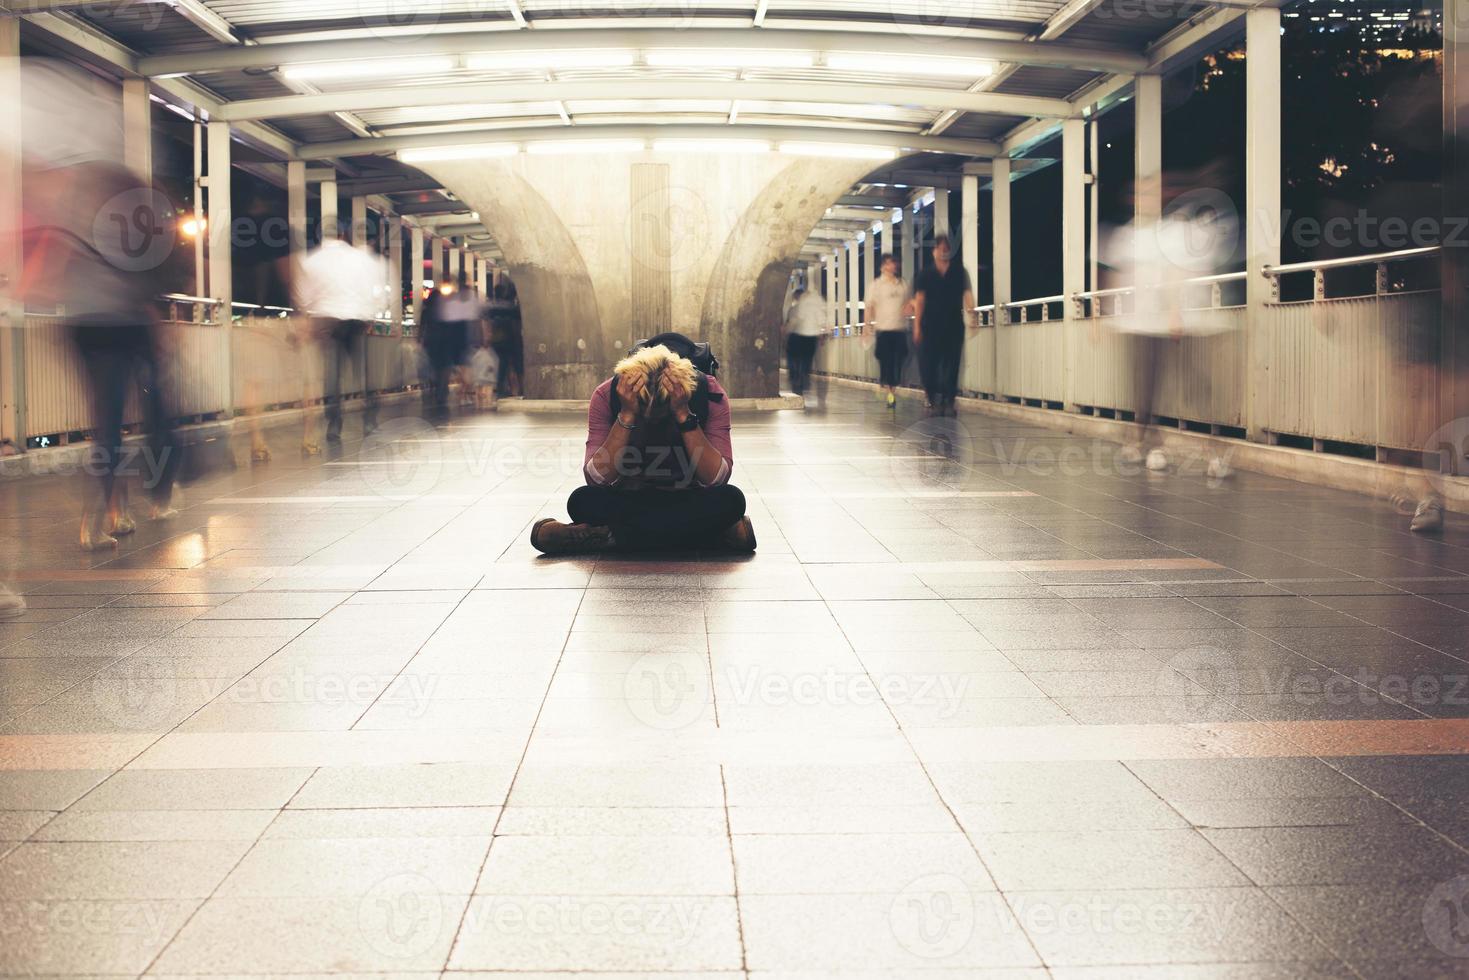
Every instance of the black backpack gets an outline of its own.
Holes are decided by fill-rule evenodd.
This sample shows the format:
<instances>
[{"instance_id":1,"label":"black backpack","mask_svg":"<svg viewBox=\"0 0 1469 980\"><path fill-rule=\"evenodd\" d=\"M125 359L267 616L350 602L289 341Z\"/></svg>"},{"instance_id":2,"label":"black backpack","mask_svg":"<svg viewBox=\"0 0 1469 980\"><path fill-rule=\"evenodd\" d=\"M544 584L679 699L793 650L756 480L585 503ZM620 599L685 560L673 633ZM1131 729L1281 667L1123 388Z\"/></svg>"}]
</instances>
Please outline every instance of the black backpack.
<instances>
[{"instance_id":1,"label":"black backpack","mask_svg":"<svg viewBox=\"0 0 1469 980\"><path fill-rule=\"evenodd\" d=\"M716 377L719 363L709 344L695 342L680 333L668 332L636 343L629 351L629 355L641 349L662 345L678 356L688 359L699 373L697 388L690 400L690 412L701 420L708 418L708 406L711 401L723 401L725 395L711 393L709 386L709 378ZM610 391L610 405L613 416L619 415L621 407L615 376Z\"/></svg>"}]
</instances>

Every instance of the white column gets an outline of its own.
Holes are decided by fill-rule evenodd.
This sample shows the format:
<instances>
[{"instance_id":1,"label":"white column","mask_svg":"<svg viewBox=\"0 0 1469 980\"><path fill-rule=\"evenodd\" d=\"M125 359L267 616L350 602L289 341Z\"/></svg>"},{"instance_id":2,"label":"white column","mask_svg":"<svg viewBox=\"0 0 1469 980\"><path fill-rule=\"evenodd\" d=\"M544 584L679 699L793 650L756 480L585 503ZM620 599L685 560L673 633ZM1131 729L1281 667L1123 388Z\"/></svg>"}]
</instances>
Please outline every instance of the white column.
<instances>
[{"instance_id":1,"label":"white column","mask_svg":"<svg viewBox=\"0 0 1469 980\"><path fill-rule=\"evenodd\" d=\"M1257 441L1267 440L1269 392L1268 337L1264 336L1266 307L1273 299L1271 282L1262 273L1265 266L1279 264L1281 252L1281 53L1279 8L1254 8L1246 13L1247 74L1246 85L1246 195L1245 218L1247 315L1246 324L1247 345L1245 422L1247 438Z\"/></svg>"},{"instance_id":2,"label":"white column","mask_svg":"<svg viewBox=\"0 0 1469 980\"><path fill-rule=\"evenodd\" d=\"M308 239L307 192L306 165L304 161L290 161L287 165L288 207L288 219L290 254L293 264L299 260L306 247Z\"/></svg>"},{"instance_id":3,"label":"white column","mask_svg":"<svg viewBox=\"0 0 1469 980\"><path fill-rule=\"evenodd\" d=\"M320 186L321 236L321 242L339 238L338 183L334 179L329 181L323 181Z\"/></svg>"},{"instance_id":4,"label":"white column","mask_svg":"<svg viewBox=\"0 0 1469 980\"><path fill-rule=\"evenodd\" d=\"M423 228L415 223L411 229L410 262L410 279L413 317L416 329L421 333L423 296L422 292L423 270L425 255L425 238Z\"/></svg>"},{"instance_id":5,"label":"white column","mask_svg":"<svg viewBox=\"0 0 1469 980\"><path fill-rule=\"evenodd\" d=\"M24 305L13 287L20 282L23 258L20 234L0 235L0 438L10 439L18 450L25 451L26 422L24 374ZM18 17L0 17L0 215L6 216L11 230L16 230L22 206L21 134L20 21Z\"/></svg>"},{"instance_id":6,"label":"white column","mask_svg":"<svg viewBox=\"0 0 1469 980\"><path fill-rule=\"evenodd\" d=\"M1069 405L1073 402L1073 381L1069 350L1073 334L1080 326L1075 295L1085 290L1086 237L1085 180L1085 122L1080 119L1066 119L1062 125L1062 273L1063 314L1066 322L1062 334L1062 400Z\"/></svg>"},{"instance_id":7,"label":"white column","mask_svg":"<svg viewBox=\"0 0 1469 980\"><path fill-rule=\"evenodd\" d=\"M451 282L458 284L462 270L463 252L459 247L452 247L448 253L448 277Z\"/></svg>"},{"instance_id":8,"label":"white column","mask_svg":"<svg viewBox=\"0 0 1469 980\"><path fill-rule=\"evenodd\" d=\"M859 310L860 296L858 283L861 272L860 253L860 243L854 240L847 244L847 307L844 325L854 327L862 321Z\"/></svg>"},{"instance_id":9,"label":"white column","mask_svg":"<svg viewBox=\"0 0 1469 980\"><path fill-rule=\"evenodd\" d=\"M881 274L881 255L884 253L896 255L897 251L893 239L895 228L891 213L882 220L882 248L879 252L874 262L874 276Z\"/></svg>"},{"instance_id":10,"label":"white column","mask_svg":"<svg viewBox=\"0 0 1469 980\"><path fill-rule=\"evenodd\" d=\"M977 302L979 293L979 243L980 239L979 214L979 177L974 175L965 175L962 179L962 209L961 248L963 265L969 277Z\"/></svg>"},{"instance_id":11,"label":"white column","mask_svg":"<svg viewBox=\"0 0 1469 980\"><path fill-rule=\"evenodd\" d=\"M365 196L358 195L351 198L351 210L352 208L350 235L350 243L357 247L367 244L369 222L367 200Z\"/></svg>"},{"instance_id":12,"label":"white column","mask_svg":"<svg viewBox=\"0 0 1469 980\"><path fill-rule=\"evenodd\" d=\"M441 237L435 236L433 240L433 279L437 284L447 279L448 267L448 250L449 244L447 240Z\"/></svg>"},{"instance_id":13,"label":"white column","mask_svg":"<svg viewBox=\"0 0 1469 980\"><path fill-rule=\"evenodd\" d=\"M828 330L837 323L837 308L839 292L839 283L838 274L839 258L834 254L826 257L824 264L826 271L825 296L827 308L827 326Z\"/></svg>"},{"instance_id":14,"label":"white column","mask_svg":"<svg viewBox=\"0 0 1469 980\"><path fill-rule=\"evenodd\" d=\"M940 188L934 191L935 198L934 209L934 239L951 235L949 203L950 193L948 189Z\"/></svg>"},{"instance_id":15,"label":"white column","mask_svg":"<svg viewBox=\"0 0 1469 980\"><path fill-rule=\"evenodd\" d=\"M126 165L145 181L152 183L153 171L151 103L149 85L146 79L127 79L123 81L122 102L124 125L124 156Z\"/></svg>"},{"instance_id":16,"label":"white column","mask_svg":"<svg viewBox=\"0 0 1469 980\"><path fill-rule=\"evenodd\" d=\"M1135 118L1135 149L1134 226L1140 233L1153 228L1161 217L1163 196L1162 179L1162 130L1163 112L1161 75L1145 74L1136 78ZM1150 287L1156 286L1160 270L1154 262L1139 263L1134 256L1118 257L1135 268L1137 292L1134 303L1135 316L1144 317L1157 316L1157 297Z\"/></svg>"},{"instance_id":17,"label":"white column","mask_svg":"<svg viewBox=\"0 0 1469 980\"><path fill-rule=\"evenodd\" d=\"M917 268L916 257L916 248L917 220L911 206L905 206L901 223L901 235L902 239L900 259L900 275L911 284L915 280Z\"/></svg>"},{"instance_id":18,"label":"white column","mask_svg":"<svg viewBox=\"0 0 1469 980\"><path fill-rule=\"evenodd\" d=\"M386 254L388 295L390 315L393 325L400 333L403 320L403 243L402 239L403 221L401 215L384 215L382 228L387 239L387 250Z\"/></svg>"},{"instance_id":19,"label":"white column","mask_svg":"<svg viewBox=\"0 0 1469 980\"><path fill-rule=\"evenodd\" d=\"M229 364L225 371L224 410L229 415L234 410L233 387L232 292L233 281L232 260L231 163L232 156L231 129L229 122L209 122L208 127L208 205L206 233L209 237L209 254L208 259L210 296L219 301L220 328L224 331L223 344Z\"/></svg>"},{"instance_id":20,"label":"white column","mask_svg":"<svg viewBox=\"0 0 1469 980\"><path fill-rule=\"evenodd\" d=\"M1008 341L1008 311L1005 305L1011 300L1011 160L1001 155L993 160L992 197L992 288L994 304L994 392L997 396L1008 393L1009 380L1005 378L1004 362Z\"/></svg>"}]
</instances>

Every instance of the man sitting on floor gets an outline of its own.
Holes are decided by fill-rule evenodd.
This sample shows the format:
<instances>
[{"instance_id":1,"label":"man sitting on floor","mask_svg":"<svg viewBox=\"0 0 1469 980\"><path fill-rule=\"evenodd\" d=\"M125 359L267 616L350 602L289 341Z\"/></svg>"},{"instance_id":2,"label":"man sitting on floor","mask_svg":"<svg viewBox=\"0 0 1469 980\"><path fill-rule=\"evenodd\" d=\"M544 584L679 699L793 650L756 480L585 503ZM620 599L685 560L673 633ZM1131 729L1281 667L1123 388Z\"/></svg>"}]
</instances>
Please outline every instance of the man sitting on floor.
<instances>
[{"instance_id":1,"label":"man sitting on floor","mask_svg":"<svg viewBox=\"0 0 1469 980\"><path fill-rule=\"evenodd\" d=\"M688 357L697 351L693 342L678 334L666 334L649 341L616 366L615 376L598 387L590 400L584 472L588 484L574 491L568 502L571 525L546 518L536 523L531 532L531 545L545 554L685 548L754 552L756 540L741 491L728 483L733 464L729 405L723 389L713 377L698 370Z\"/></svg>"}]
</instances>

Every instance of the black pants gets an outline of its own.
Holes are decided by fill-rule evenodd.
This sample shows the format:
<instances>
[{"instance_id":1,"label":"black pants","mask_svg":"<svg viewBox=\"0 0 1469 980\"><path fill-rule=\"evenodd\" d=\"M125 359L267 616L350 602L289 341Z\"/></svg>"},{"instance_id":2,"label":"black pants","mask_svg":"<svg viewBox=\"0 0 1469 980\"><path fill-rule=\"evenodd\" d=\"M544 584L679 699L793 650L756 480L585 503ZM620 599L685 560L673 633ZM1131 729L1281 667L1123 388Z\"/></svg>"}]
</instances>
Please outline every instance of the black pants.
<instances>
[{"instance_id":1,"label":"black pants","mask_svg":"<svg viewBox=\"0 0 1469 980\"><path fill-rule=\"evenodd\" d=\"M167 411L153 325L139 320L91 316L72 322L71 336L87 373L93 397L95 431L92 461L99 475L102 508L110 504L119 477L133 470L144 478L144 487L156 502L165 503L170 499L180 463L180 452L174 435L172 419ZM130 462L123 444L122 431L128 388L136 383L146 432L146 456Z\"/></svg>"},{"instance_id":2,"label":"black pants","mask_svg":"<svg viewBox=\"0 0 1469 980\"><path fill-rule=\"evenodd\" d=\"M804 395L808 385L817 346L817 337L792 334L787 337L787 364L793 393Z\"/></svg>"},{"instance_id":3,"label":"black pants","mask_svg":"<svg viewBox=\"0 0 1469 980\"><path fill-rule=\"evenodd\" d=\"M1165 336L1148 334L1133 334L1134 354L1133 358L1135 395L1135 422L1142 427L1140 438L1146 442L1149 427L1155 423L1154 406L1166 345L1171 340Z\"/></svg>"},{"instance_id":4,"label":"black pants","mask_svg":"<svg viewBox=\"0 0 1469 980\"><path fill-rule=\"evenodd\" d=\"M610 487L587 485L574 490L568 502L568 511L573 522L611 528L618 547L623 550L662 550L674 548L696 548L712 542L719 534L739 521L745 514L746 502L742 491L733 486L666 491L651 489L625 491Z\"/></svg>"},{"instance_id":5,"label":"black pants","mask_svg":"<svg viewBox=\"0 0 1469 980\"><path fill-rule=\"evenodd\" d=\"M922 381L930 404L936 407L950 406L956 398L963 347L963 336L961 332L957 337L926 337L919 346L919 362Z\"/></svg>"},{"instance_id":6,"label":"black pants","mask_svg":"<svg viewBox=\"0 0 1469 980\"><path fill-rule=\"evenodd\" d=\"M879 331L876 336L875 351L880 367L880 384L885 387L896 387L900 385L904 365L908 353L907 334L902 330Z\"/></svg>"},{"instance_id":7,"label":"black pants","mask_svg":"<svg viewBox=\"0 0 1469 980\"><path fill-rule=\"evenodd\" d=\"M461 320L441 323L431 327L428 335L429 347L428 351L433 373L433 402L435 410L440 414L448 413L450 383L452 372L464 362L468 349L469 324Z\"/></svg>"},{"instance_id":8,"label":"black pants","mask_svg":"<svg viewBox=\"0 0 1469 980\"><path fill-rule=\"evenodd\" d=\"M369 433L376 427L377 402L366 376L366 365L362 357L367 326L366 321L323 319L318 322L317 329L322 337L323 397L328 434L339 435L342 427L342 396L344 367L354 374L360 373L365 402L364 415L364 430Z\"/></svg>"}]
</instances>

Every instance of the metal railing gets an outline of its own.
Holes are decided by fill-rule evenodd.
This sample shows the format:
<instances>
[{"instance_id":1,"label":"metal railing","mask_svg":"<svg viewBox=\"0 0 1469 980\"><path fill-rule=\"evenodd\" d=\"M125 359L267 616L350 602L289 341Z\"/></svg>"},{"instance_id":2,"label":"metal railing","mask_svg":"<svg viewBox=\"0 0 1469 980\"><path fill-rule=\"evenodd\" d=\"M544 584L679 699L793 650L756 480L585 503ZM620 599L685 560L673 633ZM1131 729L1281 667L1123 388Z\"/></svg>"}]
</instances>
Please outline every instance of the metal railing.
<instances>
[{"instance_id":1,"label":"metal railing","mask_svg":"<svg viewBox=\"0 0 1469 980\"><path fill-rule=\"evenodd\" d=\"M1287 442L1294 445L1395 459L1419 452L1435 426L1432 407L1421 394L1437 385L1440 326L1436 246L1269 267L1263 273L1277 285L1276 299L1257 308L1246 306L1247 273L1240 271L1197 277L1164 288L1183 291L1175 309L1185 314L1182 332L1158 350L1161 366L1154 405L1157 414L1183 427ZM973 395L1124 419L1130 418L1138 402L1138 350L1125 318L1139 307L1134 286L1013 300L973 309L984 328L966 342L960 388ZM875 381L877 366L872 351L855 339L837 338L822 355L821 370L851 378ZM1293 276L1311 276L1315 285L1298 299L1279 299L1278 283ZM916 381L910 358L907 382Z\"/></svg>"},{"instance_id":2,"label":"metal railing","mask_svg":"<svg viewBox=\"0 0 1469 980\"><path fill-rule=\"evenodd\" d=\"M1405 280L1393 280L1391 271L1395 265L1439 257L1441 246L1428 246L1387 252L1286 264L1265 267L1262 272L1271 282L1273 300L1281 302L1282 278L1295 275L1310 274L1313 280L1311 301L1322 301L1335 298L1354 298L1365 295L1391 295L1409 292L1424 292L1438 289L1436 280L1429 286L1417 289L1407 289ZM1370 266L1374 268L1373 291L1346 294L1340 297L1329 296L1328 272L1361 269Z\"/></svg>"},{"instance_id":3,"label":"metal railing","mask_svg":"<svg viewBox=\"0 0 1469 980\"><path fill-rule=\"evenodd\" d=\"M288 307L238 302L231 304L231 331L222 330L221 300L176 293L161 296L164 383L171 397L170 413L183 422L318 404L322 396L322 368L318 344L304 341L298 311ZM66 329L65 310L28 313L22 338L26 401L22 437L29 440L47 436L47 445L63 445L92 428L92 408L86 374ZM379 317L365 339L358 364L350 374L346 397L360 396L368 389L379 392L399 391L418 383L419 345L409 330L395 331L393 321ZM124 407L127 425L141 418L135 397Z\"/></svg>"}]
</instances>

